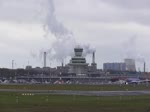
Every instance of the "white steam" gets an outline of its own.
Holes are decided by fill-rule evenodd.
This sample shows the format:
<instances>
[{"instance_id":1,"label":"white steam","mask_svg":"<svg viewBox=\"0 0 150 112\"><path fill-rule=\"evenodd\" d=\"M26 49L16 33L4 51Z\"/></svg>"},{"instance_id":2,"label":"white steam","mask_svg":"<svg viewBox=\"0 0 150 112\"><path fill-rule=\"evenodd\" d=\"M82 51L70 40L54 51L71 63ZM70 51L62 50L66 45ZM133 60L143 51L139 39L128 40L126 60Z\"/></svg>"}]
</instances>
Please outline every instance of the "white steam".
<instances>
[{"instance_id":1,"label":"white steam","mask_svg":"<svg viewBox=\"0 0 150 112\"><path fill-rule=\"evenodd\" d=\"M136 50L137 46L137 36L134 36L130 38L125 42L124 43L124 48L125 54L125 58L134 59L137 57L137 48Z\"/></svg>"},{"instance_id":2,"label":"white steam","mask_svg":"<svg viewBox=\"0 0 150 112\"><path fill-rule=\"evenodd\" d=\"M46 7L47 9L46 10L47 14L46 12L46 18L44 26L45 31L49 34L50 31L56 38L56 41L52 44L51 48L47 51L48 53L49 58L52 60L54 59L58 61L62 61L63 60L69 56L72 56L73 54L73 50L74 48L77 44L76 40L73 35L73 33L69 30L60 22L58 20L55 14L55 9L54 5L53 0L47 0ZM91 53L95 51L93 47L92 49L90 45L81 45L84 49L84 55L86 55ZM47 36L49 39L50 37L47 35Z\"/></svg>"},{"instance_id":3,"label":"white steam","mask_svg":"<svg viewBox=\"0 0 150 112\"><path fill-rule=\"evenodd\" d=\"M71 31L68 30L63 24L58 21L55 14L55 10L53 0L47 0L46 3L47 1L46 5L47 4L46 8L47 8L46 18L46 22L44 26L46 31L50 31L52 33L57 37L55 38L65 38L67 36L68 39L68 35L72 35Z\"/></svg>"},{"instance_id":4,"label":"white steam","mask_svg":"<svg viewBox=\"0 0 150 112\"><path fill-rule=\"evenodd\" d=\"M140 51L137 50L137 43L138 39L137 41L138 37L136 36L132 36L134 37L129 38L129 40L124 43L125 58L133 59L137 62L144 63L145 61L144 56L140 55L142 54L138 52Z\"/></svg>"},{"instance_id":5,"label":"white steam","mask_svg":"<svg viewBox=\"0 0 150 112\"><path fill-rule=\"evenodd\" d=\"M0 12L1 14L0 19L11 21L19 23L27 23L32 25L32 23L37 24L42 23L42 26L45 32L48 41L53 39L56 41L50 43L49 47L43 48L39 52L39 49L37 54L37 51L35 49L30 53L33 58L43 59L43 52L47 51L49 59L54 60L61 61L65 59L66 57L74 55L73 54L74 48L77 44L77 42L73 35L72 31L68 30L69 29L65 27L62 22L60 22L56 16L54 2L54 0L0 0ZM82 46L84 49L85 54L90 54L92 49L90 45L82 45Z\"/></svg>"},{"instance_id":6,"label":"white steam","mask_svg":"<svg viewBox=\"0 0 150 112\"><path fill-rule=\"evenodd\" d=\"M49 38L50 38L48 34L49 34L50 31L53 35L54 35L56 39L55 38L55 42L52 43L51 48L49 48L47 52L48 52L48 55L49 59L54 60L54 59L58 61L62 61L64 59L68 56L70 56L72 52L75 45L76 45L76 41L73 37L73 35L62 23L58 21L55 14L55 10L53 0L46 0L46 16L45 20L44 29L45 30L47 35L45 36Z\"/></svg>"},{"instance_id":7,"label":"white steam","mask_svg":"<svg viewBox=\"0 0 150 112\"><path fill-rule=\"evenodd\" d=\"M89 44L85 44L87 45L82 45L82 46L84 50L83 55L84 53L84 57L85 56L89 54L93 54L91 53L96 52L96 49Z\"/></svg>"}]
</instances>

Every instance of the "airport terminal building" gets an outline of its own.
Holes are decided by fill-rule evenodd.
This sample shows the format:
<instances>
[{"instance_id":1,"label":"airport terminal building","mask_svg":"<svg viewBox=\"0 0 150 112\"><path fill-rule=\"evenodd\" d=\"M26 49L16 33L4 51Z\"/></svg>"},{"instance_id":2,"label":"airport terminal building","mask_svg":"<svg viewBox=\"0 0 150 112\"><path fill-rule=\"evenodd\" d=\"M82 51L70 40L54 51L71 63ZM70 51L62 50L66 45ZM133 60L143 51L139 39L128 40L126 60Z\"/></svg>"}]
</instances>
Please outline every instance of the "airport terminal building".
<instances>
[{"instance_id":1,"label":"airport terminal building","mask_svg":"<svg viewBox=\"0 0 150 112\"><path fill-rule=\"evenodd\" d=\"M69 73L75 74L78 75L86 75L88 71L88 63L86 63L86 60L84 56L83 58L83 48L78 47L74 49L75 55L75 56L71 58L69 65L68 63L69 67Z\"/></svg>"}]
</instances>

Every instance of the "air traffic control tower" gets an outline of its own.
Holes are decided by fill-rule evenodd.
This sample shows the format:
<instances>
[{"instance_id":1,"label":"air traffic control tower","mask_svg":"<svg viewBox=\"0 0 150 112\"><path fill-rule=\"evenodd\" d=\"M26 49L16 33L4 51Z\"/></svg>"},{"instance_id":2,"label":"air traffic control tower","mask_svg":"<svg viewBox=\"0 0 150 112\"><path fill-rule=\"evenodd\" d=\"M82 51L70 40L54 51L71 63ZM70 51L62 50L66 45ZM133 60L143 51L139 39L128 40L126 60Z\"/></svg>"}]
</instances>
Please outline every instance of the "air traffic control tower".
<instances>
[{"instance_id":1,"label":"air traffic control tower","mask_svg":"<svg viewBox=\"0 0 150 112\"><path fill-rule=\"evenodd\" d=\"M83 58L83 48L78 47L74 49L75 55L70 61L69 66L69 73L72 73L78 75L86 75L88 70L88 63L86 63L86 60L84 56Z\"/></svg>"}]
</instances>

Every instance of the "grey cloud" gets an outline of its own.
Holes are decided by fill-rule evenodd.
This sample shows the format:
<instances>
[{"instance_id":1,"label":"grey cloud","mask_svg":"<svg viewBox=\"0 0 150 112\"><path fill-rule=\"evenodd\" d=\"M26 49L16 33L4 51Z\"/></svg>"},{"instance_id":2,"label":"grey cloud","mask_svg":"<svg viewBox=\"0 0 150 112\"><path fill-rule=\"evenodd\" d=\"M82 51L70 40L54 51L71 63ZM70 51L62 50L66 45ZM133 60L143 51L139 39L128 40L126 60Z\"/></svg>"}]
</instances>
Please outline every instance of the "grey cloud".
<instances>
[{"instance_id":1,"label":"grey cloud","mask_svg":"<svg viewBox=\"0 0 150 112\"><path fill-rule=\"evenodd\" d=\"M62 5L60 4L59 3L60 0L55 0L57 1L56 3L58 7L57 11L58 13L58 15L66 15L64 16L64 20L65 20L69 18L76 20L85 22L87 23L88 21L106 22L120 23L124 22L129 23L133 22L138 24L149 25L150 25L150 15L149 11L150 11L149 3L150 1L146 0L143 1L139 0L99 0L93 0L95 1L89 0L88 1L84 0L80 1L80 3L76 2L73 4L69 2L66 2L68 3ZM128 6L132 8L127 8L124 6Z\"/></svg>"},{"instance_id":2,"label":"grey cloud","mask_svg":"<svg viewBox=\"0 0 150 112\"><path fill-rule=\"evenodd\" d=\"M7 21L22 22L36 22L41 20L43 16L40 16L42 10L41 8L41 4L42 4L45 2L41 0L1 0L0 5L0 19L3 20Z\"/></svg>"},{"instance_id":3,"label":"grey cloud","mask_svg":"<svg viewBox=\"0 0 150 112\"><path fill-rule=\"evenodd\" d=\"M150 8L150 1L148 0L76 0L72 1L68 0L55 0L54 2L56 7L56 11L58 16L64 16L65 21L66 20L70 18L71 19L77 20L85 22L91 21L104 22L135 22L139 24L150 25L150 12L149 14ZM47 0L1 0L0 5L1 5L0 10L1 16L0 14L0 19L3 20L8 20L20 22L41 22L45 21L46 10L45 7L47 7ZM61 18L58 18L59 21L61 21Z\"/></svg>"},{"instance_id":4,"label":"grey cloud","mask_svg":"<svg viewBox=\"0 0 150 112\"><path fill-rule=\"evenodd\" d=\"M129 9L131 10L135 10L138 9L136 10L143 9L150 9L150 1L148 0L100 0L102 1L113 5L122 9L123 8Z\"/></svg>"},{"instance_id":5,"label":"grey cloud","mask_svg":"<svg viewBox=\"0 0 150 112\"><path fill-rule=\"evenodd\" d=\"M137 34L138 38L137 43L137 51L138 53L142 52L145 58L149 61L149 53L147 49L150 40L149 38L150 36L148 32L149 27L150 23L150 6L149 8L150 0L54 0L55 7L56 11L56 15L59 22L61 22L75 34L75 39L80 42L87 43L91 43L96 46L98 66L102 66L103 62L123 60L125 53L125 48L121 48L122 46L121 44L129 38L136 34ZM43 22L45 18L46 12L45 5L45 0L0 0L0 21L10 21L30 22L32 26L34 22ZM41 40L36 40L35 38L34 42L38 44L33 46L32 41L28 44L21 46L20 42L24 41L19 41L17 42L13 41L13 45L20 46L20 50L27 49L26 53L30 48L35 47L39 48L45 45L50 47L50 43L45 43L45 41L41 42ZM14 55L14 57L18 57L14 60L24 60L24 56L15 56L19 53L14 48L15 53L11 54L12 53L7 53L2 57L6 57L6 55ZM12 56L10 59L3 58L0 60L11 60ZM0 38L1 42L4 43L4 39ZM5 38L5 42L8 44L10 43ZM136 24L132 29L133 22ZM8 48L12 48L11 51L13 51L13 49L10 45ZM139 27L136 30L136 25ZM140 41L141 37L144 40ZM37 61L35 65L39 64ZM146 29L142 27L146 27Z\"/></svg>"}]
</instances>

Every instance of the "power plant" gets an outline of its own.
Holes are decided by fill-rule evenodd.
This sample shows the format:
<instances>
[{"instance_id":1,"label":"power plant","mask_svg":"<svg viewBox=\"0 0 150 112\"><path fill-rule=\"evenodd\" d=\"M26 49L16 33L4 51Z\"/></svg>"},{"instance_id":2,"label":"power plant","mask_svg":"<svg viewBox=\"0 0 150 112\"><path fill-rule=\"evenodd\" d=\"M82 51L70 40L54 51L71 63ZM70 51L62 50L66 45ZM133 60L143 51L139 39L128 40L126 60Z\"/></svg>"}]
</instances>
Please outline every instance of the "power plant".
<instances>
[{"instance_id":1,"label":"power plant","mask_svg":"<svg viewBox=\"0 0 150 112\"><path fill-rule=\"evenodd\" d=\"M43 52L43 59L44 65L43 63L43 68L37 67L33 68L31 65L27 65L25 69L14 69L14 60L12 60L12 70L0 68L0 81L3 80L8 79L10 83L15 83L13 82L22 83L41 83L60 84L64 84L62 83L69 84L107 84L112 83L117 80L119 80L131 78L137 78L146 79L143 81L150 81L147 79L150 79L150 75L146 71L146 64L144 60L143 71L142 73L136 72L136 67L135 60L133 59L125 59L124 62L120 62L106 63L103 64L103 69L99 69L97 68L96 57L96 53L95 51L91 52L91 64L87 62L86 58L83 53L84 53L84 48L78 46L74 48L74 56L71 57L69 63L64 65L63 62L61 66L59 66L52 68L47 66L47 52ZM11 76L7 75L5 74L11 74Z\"/></svg>"}]
</instances>

